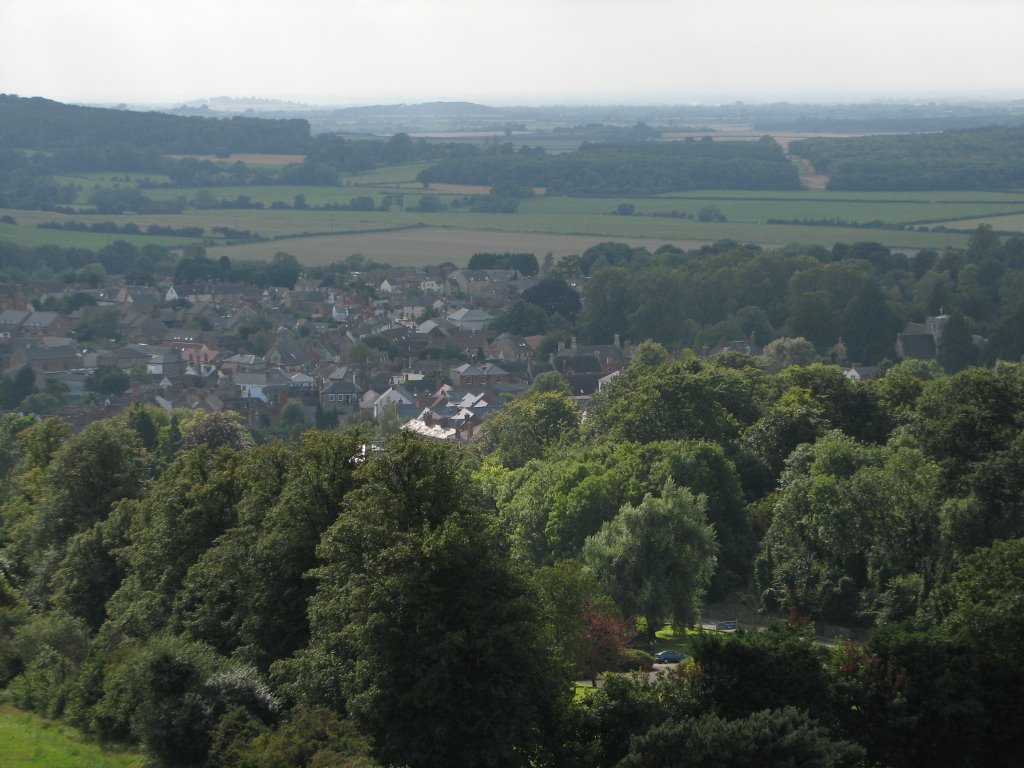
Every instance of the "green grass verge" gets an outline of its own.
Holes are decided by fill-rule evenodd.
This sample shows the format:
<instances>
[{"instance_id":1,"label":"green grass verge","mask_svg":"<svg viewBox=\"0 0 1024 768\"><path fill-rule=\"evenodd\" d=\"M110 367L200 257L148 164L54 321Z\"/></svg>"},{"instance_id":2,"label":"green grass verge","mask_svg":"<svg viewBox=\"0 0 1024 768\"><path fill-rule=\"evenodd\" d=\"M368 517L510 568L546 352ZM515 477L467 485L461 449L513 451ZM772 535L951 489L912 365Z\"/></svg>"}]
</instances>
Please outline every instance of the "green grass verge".
<instances>
[{"instance_id":1,"label":"green grass verge","mask_svg":"<svg viewBox=\"0 0 1024 768\"><path fill-rule=\"evenodd\" d=\"M599 689L591 686L590 684L582 685L577 683L574 687L574 700L578 702L587 698L595 694Z\"/></svg>"},{"instance_id":2,"label":"green grass verge","mask_svg":"<svg viewBox=\"0 0 1024 768\"><path fill-rule=\"evenodd\" d=\"M140 754L123 751L110 751L85 740L79 732L68 726L27 713L6 705L0 705L0 764L5 768L142 768L144 761Z\"/></svg>"},{"instance_id":3,"label":"green grass verge","mask_svg":"<svg viewBox=\"0 0 1024 768\"><path fill-rule=\"evenodd\" d=\"M653 654L663 650L679 650L688 654L692 653L690 643L693 636L701 630L683 628L675 629L667 625L655 633L655 640L649 651Z\"/></svg>"}]
</instances>

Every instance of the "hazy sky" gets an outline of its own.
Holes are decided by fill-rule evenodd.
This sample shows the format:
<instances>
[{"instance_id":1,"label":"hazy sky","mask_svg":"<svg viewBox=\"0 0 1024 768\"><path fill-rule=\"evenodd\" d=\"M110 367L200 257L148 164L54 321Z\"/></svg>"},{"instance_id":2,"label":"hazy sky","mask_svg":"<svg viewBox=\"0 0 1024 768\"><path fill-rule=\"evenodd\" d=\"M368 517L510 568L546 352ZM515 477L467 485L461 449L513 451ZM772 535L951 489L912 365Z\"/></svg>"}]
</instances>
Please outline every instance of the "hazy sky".
<instances>
[{"instance_id":1,"label":"hazy sky","mask_svg":"<svg viewBox=\"0 0 1024 768\"><path fill-rule=\"evenodd\" d=\"M900 97L979 94L1024 98L1024 0L523 0L499 3L486 0L0 0L0 92L86 103L166 104L217 96L281 98L320 104L363 104L467 99L492 104L606 103L687 103L696 101Z\"/></svg>"}]
</instances>

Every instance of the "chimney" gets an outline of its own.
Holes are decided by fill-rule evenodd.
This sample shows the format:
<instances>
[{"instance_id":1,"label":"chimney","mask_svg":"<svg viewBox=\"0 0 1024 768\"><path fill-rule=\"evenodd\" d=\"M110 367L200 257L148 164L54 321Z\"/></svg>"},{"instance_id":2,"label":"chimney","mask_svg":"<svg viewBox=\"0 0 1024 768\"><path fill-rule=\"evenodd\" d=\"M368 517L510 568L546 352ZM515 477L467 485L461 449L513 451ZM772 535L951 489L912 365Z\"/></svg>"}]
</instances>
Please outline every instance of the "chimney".
<instances>
[{"instance_id":1,"label":"chimney","mask_svg":"<svg viewBox=\"0 0 1024 768\"><path fill-rule=\"evenodd\" d=\"M616 334L614 334L613 342L615 347L621 348L620 340L620 336L617 332Z\"/></svg>"},{"instance_id":2,"label":"chimney","mask_svg":"<svg viewBox=\"0 0 1024 768\"><path fill-rule=\"evenodd\" d=\"M577 347L577 340L576 336L572 336L571 339L571 350L576 353Z\"/></svg>"}]
</instances>

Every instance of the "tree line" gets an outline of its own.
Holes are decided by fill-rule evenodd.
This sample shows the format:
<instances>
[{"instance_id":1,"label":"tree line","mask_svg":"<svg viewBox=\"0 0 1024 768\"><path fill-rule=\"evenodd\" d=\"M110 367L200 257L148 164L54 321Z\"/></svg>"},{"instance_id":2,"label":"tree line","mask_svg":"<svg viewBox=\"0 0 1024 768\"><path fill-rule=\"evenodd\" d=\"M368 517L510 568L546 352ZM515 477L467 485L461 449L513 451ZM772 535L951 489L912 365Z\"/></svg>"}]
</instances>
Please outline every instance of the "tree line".
<instances>
[{"instance_id":1,"label":"tree line","mask_svg":"<svg viewBox=\"0 0 1024 768\"><path fill-rule=\"evenodd\" d=\"M928 317L944 315L947 325L936 346L939 360L950 372L980 362L1021 358L1021 309L1016 287L1024 274L1024 239L1016 236L1002 240L986 224L975 229L965 249L923 250L911 256L871 242L767 250L726 240L688 252L666 244L653 252L624 243L606 242L546 265L545 299L531 293L499 315L494 328L524 335L547 334L545 351L575 337L589 345L652 339L675 351L690 348L700 353L713 350L722 342L749 344L755 355L774 341L784 346L797 337L806 345L807 362L817 357L832 361L873 365L896 360L895 338L909 322L923 324ZM582 281L582 308L552 302L552 297L571 291L567 281Z\"/></svg>"},{"instance_id":2,"label":"tree line","mask_svg":"<svg viewBox=\"0 0 1024 768\"><path fill-rule=\"evenodd\" d=\"M711 140L666 142L586 143L577 151L548 155L541 150L524 146L517 149L510 144L442 160L419 174L418 179L426 184L438 182L509 187L544 187L551 193L594 195L649 195L697 189L799 189L798 173L774 140L767 137L757 142L716 142Z\"/></svg>"},{"instance_id":3,"label":"tree line","mask_svg":"<svg viewBox=\"0 0 1024 768\"><path fill-rule=\"evenodd\" d=\"M968 130L902 135L889 135L849 138L814 138L791 142L789 151L810 161L818 172L829 176L828 190L1019 190L1024 184L1024 127L986 127Z\"/></svg>"}]
</instances>

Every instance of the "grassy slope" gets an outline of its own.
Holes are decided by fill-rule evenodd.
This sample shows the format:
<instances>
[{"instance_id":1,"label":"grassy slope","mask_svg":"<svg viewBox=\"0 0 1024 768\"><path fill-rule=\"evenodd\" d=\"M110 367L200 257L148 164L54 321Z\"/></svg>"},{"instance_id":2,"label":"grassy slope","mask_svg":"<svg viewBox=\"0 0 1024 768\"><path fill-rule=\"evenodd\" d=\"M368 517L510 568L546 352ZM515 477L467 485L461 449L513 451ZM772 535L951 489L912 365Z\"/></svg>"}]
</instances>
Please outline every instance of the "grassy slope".
<instances>
[{"instance_id":1,"label":"grassy slope","mask_svg":"<svg viewBox=\"0 0 1024 768\"><path fill-rule=\"evenodd\" d=\"M0 707L0 764L5 768L139 768L144 765L142 756L135 753L107 751L95 744L88 742L74 729L4 705Z\"/></svg>"}]
</instances>

